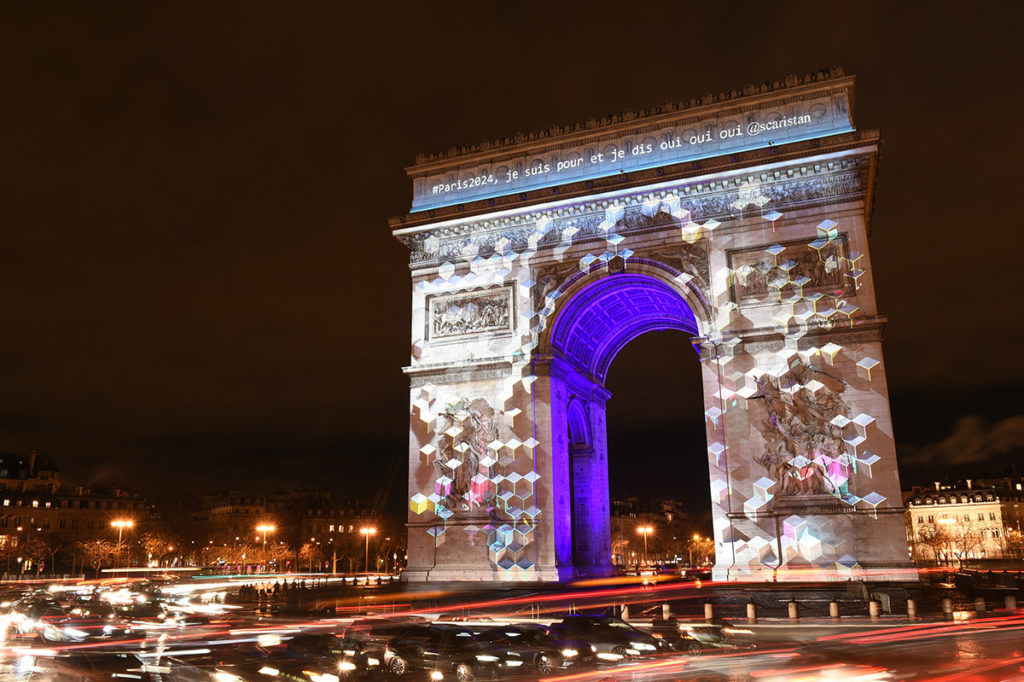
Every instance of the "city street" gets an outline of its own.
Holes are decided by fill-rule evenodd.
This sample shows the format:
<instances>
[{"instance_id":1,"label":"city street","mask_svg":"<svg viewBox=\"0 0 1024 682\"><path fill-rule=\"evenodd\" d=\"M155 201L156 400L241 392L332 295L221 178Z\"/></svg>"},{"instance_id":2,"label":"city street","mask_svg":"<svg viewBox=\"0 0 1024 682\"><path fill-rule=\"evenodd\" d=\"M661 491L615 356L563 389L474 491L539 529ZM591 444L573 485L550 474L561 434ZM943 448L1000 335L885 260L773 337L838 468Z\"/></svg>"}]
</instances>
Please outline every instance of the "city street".
<instances>
[{"instance_id":1,"label":"city street","mask_svg":"<svg viewBox=\"0 0 1024 682\"><path fill-rule=\"evenodd\" d=\"M183 579L158 589L144 580L135 584L67 586L51 590L52 598L36 593L5 604L3 645L0 649L0 680L126 679L235 681L285 679L331 682L338 680L444 679L573 680L993 680L1024 679L1024 613L1003 611L983 618L960 612L956 620L847 617L841 620L763 618L753 625L742 619L718 622L719 639L688 646L707 624L700 618L620 620L616 617L567 614L561 610L566 594L536 595L536 599L463 599L463 607L449 599L444 613L412 608L402 612L397 601L386 606L381 593L381 615L307 618L232 603L230 589ZM420 666L406 654L401 641L420 636L414 633L450 633L473 641L462 642L467 659L438 648L432 664ZM496 636L503 632L535 632L556 633L561 643L540 650L551 653L548 665L529 658L530 647ZM600 628L568 632L566 623L592 620L625 631L629 646L603 653ZM631 587L575 593L574 604L583 593L594 605L628 594ZM91 633L82 620L101 603L112 607ZM572 660L589 642L597 656ZM393 660L400 655L408 657L408 667L397 668ZM533 615L510 616L512 610ZM568 637L578 638L570 650ZM690 589L679 582L672 589Z\"/></svg>"}]
</instances>

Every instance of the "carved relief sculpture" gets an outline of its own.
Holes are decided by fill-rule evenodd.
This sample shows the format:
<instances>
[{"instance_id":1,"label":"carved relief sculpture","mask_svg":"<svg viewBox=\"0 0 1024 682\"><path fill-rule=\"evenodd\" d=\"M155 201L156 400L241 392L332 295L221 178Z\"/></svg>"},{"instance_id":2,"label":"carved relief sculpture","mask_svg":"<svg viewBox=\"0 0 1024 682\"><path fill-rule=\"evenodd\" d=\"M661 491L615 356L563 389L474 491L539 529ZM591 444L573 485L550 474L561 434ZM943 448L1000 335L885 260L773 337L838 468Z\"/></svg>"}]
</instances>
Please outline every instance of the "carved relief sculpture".
<instances>
[{"instance_id":1,"label":"carved relief sculpture","mask_svg":"<svg viewBox=\"0 0 1024 682\"><path fill-rule=\"evenodd\" d=\"M498 438L498 427L495 416L495 410L482 398L471 399L464 397L458 402L449 405L437 418L437 444L438 456L434 463L436 469L438 494L442 499L442 504L449 510L470 509L481 505L486 506L493 500L493 486L483 486L478 490L473 489L474 479L480 473L481 461L487 457L487 445Z\"/></svg>"},{"instance_id":2,"label":"carved relief sculpture","mask_svg":"<svg viewBox=\"0 0 1024 682\"><path fill-rule=\"evenodd\" d=\"M776 303L782 298L792 294L805 295L816 292L836 296L849 296L855 293L851 285L852 281L847 275L847 240L845 235L822 244L808 240L733 251L729 253L730 266L735 274L731 298L740 305L750 305ZM803 285L798 287L794 282L799 282Z\"/></svg>"},{"instance_id":3,"label":"carved relief sculpture","mask_svg":"<svg viewBox=\"0 0 1024 682\"><path fill-rule=\"evenodd\" d=\"M464 292L452 295L432 297L429 303L429 323L428 336L431 340L458 337L474 333L490 332L513 331L512 300L512 287L502 287L494 290Z\"/></svg>"},{"instance_id":4,"label":"carved relief sculpture","mask_svg":"<svg viewBox=\"0 0 1024 682\"><path fill-rule=\"evenodd\" d=\"M835 419L849 410L842 396L846 386L843 381L796 358L792 363L789 370L780 377L764 374L757 379L758 392L754 422L765 441L765 451L757 460L779 484L782 495L827 493L841 499L849 494L848 482L851 474L852 459L846 452L842 431Z\"/></svg>"}]
</instances>

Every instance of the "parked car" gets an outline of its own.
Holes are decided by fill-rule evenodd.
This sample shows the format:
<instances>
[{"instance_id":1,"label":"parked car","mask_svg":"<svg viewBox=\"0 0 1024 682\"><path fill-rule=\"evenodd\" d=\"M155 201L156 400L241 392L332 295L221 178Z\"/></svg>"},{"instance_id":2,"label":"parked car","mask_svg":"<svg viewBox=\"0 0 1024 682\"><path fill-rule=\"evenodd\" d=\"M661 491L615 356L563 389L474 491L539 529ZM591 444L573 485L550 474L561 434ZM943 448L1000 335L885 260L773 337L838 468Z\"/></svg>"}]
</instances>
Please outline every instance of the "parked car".
<instances>
[{"instance_id":1,"label":"parked car","mask_svg":"<svg viewBox=\"0 0 1024 682\"><path fill-rule=\"evenodd\" d=\"M664 641L638 629L617 617L602 615L572 615L564 618L558 623L552 624L551 629L563 636L570 636L594 646L599 659L612 661L629 660L666 651L670 648Z\"/></svg>"},{"instance_id":2,"label":"parked car","mask_svg":"<svg viewBox=\"0 0 1024 682\"><path fill-rule=\"evenodd\" d=\"M384 664L386 669L399 677L416 670L428 671L432 680L444 680L452 676L460 682L467 682L480 677L494 677L503 671L521 668L524 664L523 659L515 652L479 639L469 630L454 626L433 625L410 628L389 642L385 651Z\"/></svg>"}]
</instances>

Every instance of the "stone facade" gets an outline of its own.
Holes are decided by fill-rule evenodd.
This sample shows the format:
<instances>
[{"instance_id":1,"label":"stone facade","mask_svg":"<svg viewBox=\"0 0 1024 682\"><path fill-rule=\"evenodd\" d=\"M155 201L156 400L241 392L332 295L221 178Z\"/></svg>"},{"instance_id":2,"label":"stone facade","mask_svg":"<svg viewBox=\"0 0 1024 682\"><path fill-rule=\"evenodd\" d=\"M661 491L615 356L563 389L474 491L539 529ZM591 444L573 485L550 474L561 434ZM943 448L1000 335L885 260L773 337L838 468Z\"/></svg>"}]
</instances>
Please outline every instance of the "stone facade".
<instances>
[{"instance_id":1,"label":"stone facade","mask_svg":"<svg viewBox=\"0 0 1024 682\"><path fill-rule=\"evenodd\" d=\"M716 551L715 579L904 578L910 574L881 343L885 320L877 311L867 242L878 140L875 132L846 132L808 140L525 192L506 198L436 208L392 220L393 233L410 248L413 289L410 379L409 580L557 580L609 573L611 566L608 483L606 409L615 402L603 383L620 348L644 332L679 329L691 335L695 362L701 362ZM852 79L839 77L772 93L791 101L820 96L822 88L852 96ZM743 97L727 105L743 109Z\"/></svg>"},{"instance_id":2,"label":"stone facade","mask_svg":"<svg viewBox=\"0 0 1024 682\"><path fill-rule=\"evenodd\" d=\"M1004 559L1022 559L1021 533L1024 514L1024 478L1019 477L969 479L955 482L936 482L933 488L916 488L906 494L906 527L908 542L915 562L925 566L938 564L957 565L979 560Z\"/></svg>"}]
</instances>

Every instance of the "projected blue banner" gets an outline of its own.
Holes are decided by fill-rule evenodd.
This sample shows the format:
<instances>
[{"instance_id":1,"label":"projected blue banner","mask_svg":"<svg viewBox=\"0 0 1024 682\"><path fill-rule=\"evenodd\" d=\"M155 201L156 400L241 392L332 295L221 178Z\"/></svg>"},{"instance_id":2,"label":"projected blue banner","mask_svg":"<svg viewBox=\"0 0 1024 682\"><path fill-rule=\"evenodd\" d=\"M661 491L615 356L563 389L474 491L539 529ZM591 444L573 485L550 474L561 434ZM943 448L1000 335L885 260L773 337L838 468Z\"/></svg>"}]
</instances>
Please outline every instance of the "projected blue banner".
<instances>
[{"instance_id":1,"label":"projected blue banner","mask_svg":"<svg viewBox=\"0 0 1024 682\"><path fill-rule=\"evenodd\" d=\"M771 107L762 107L746 111L736 109L680 118L660 126L655 120L638 121L634 130L603 137L596 130L589 140L555 149L517 154L503 160L414 178L413 212L626 172L691 161L854 130L845 92Z\"/></svg>"}]
</instances>

